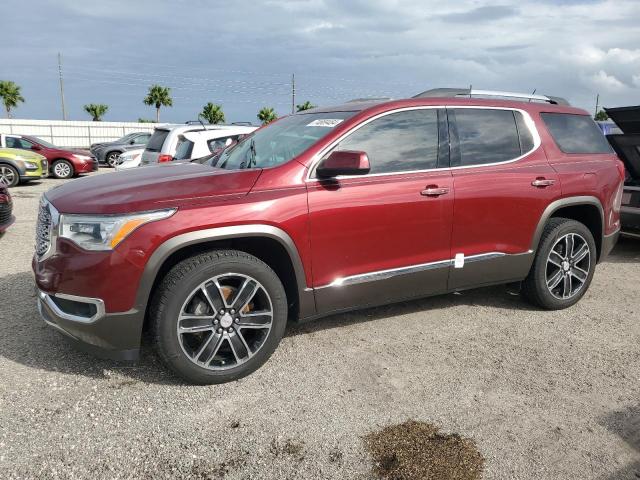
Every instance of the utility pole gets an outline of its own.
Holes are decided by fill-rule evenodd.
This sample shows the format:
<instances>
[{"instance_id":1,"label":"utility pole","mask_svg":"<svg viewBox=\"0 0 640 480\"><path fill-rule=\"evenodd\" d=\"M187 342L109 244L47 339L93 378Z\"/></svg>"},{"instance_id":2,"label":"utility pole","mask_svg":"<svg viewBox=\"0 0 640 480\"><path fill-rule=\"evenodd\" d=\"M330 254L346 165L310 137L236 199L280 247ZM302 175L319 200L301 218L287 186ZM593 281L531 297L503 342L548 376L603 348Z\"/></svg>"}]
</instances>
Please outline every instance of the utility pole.
<instances>
[{"instance_id":1,"label":"utility pole","mask_svg":"<svg viewBox=\"0 0 640 480\"><path fill-rule=\"evenodd\" d=\"M599 94L597 94L596 101L596 103L594 117L594 119L596 115L597 115L599 107Z\"/></svg>"},{"instance_id":2,"label":"utility pole","mask_svg":"<svg viewBox=\"0 0 640 480\"><path fill-rule=\"evenodd\" d=\"M295 112L295 74L292 74L292 106L291 113L294 114Z\"/></svg>"},{"instance_id":3,"label":"utility pole","mask_svg":"<svg viewBox=\"0 0 640 480\"><path fill-rule=\"evenodd\" d=\"M58 53L58 58L59 80L60 85L61 103L63 120L67 120L65 105L64 93L64 89L62 69L62 64L61 55L62 54Z\"/></svg>"}]
</instances>

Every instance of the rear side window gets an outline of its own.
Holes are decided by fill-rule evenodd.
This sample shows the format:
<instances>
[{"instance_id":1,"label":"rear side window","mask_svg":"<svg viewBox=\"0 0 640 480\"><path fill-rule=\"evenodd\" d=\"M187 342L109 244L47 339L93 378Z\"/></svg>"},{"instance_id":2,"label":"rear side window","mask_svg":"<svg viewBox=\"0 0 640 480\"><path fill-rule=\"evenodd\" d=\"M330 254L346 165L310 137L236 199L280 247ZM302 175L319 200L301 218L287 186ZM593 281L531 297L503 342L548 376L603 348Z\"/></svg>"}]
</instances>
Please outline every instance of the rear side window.
<instances>
[{"instance_id":1,"label":"rear side window","mask_svg":"<svg viewBox=\"0 0 640 480\"><path fill-rule=\"evenodd\" d=\"M156 129L151 137L148 142L146 148L147 151L156 152L160 152L165 140L170 131L161 129Z\"/></svg>"},{"instance_id":2,"label":"rear side window","mask_svg":"<svg viewBox=\"0 0 640 480\"><path fill-rule=\"evenodd\" d=\"M188 140L181 136L179 140L175 155L174 154L174 159L179 160L190 159L193 149L194 143Z\"/></svg>"},{"instance_id":3,"label":"rear side window","mask_svg":"<svg viewBox=\"0 0 640 480\"><path fill-rule=\"evenodd\" d=\"M438 113L436 109L420 109L386 115L370 122L357 130L343 140L336 146L334 150L350 150L367 152L371 167L370 173L389 173L437 168L438 158Z\"/></svg>"},{"instance_id":4,"label":"rear side window","mask_svg":"<svg viewBox=\"0 0 640 480\"><path fill-rule=\"evenodd\" d=\"M503 162L515 159L525 153L533 147L533 139L527 137L530 133L522 121L524 138L520 138L516 121L516 114L520 117L520 113L509 110L469 108L471 109L456 108L448 111L450 121L454 126L453 138L457 135L459 152L453 152L451 160L452 166L469 166ZM526 149L522 147L531 147Z\"/></svg>"},{"instance_id":5,"label":"rear side window","mask_svg":"<svg viewBox=\"0 0 640 480\"><path fill-rule=\"evenodd\" d=\"M588 154L612 153L611 147L600 129L590 116L584 115L552 113L541 113L541 116L546 126L560 149L565 153Z\"/></svg>"}]
</instances>

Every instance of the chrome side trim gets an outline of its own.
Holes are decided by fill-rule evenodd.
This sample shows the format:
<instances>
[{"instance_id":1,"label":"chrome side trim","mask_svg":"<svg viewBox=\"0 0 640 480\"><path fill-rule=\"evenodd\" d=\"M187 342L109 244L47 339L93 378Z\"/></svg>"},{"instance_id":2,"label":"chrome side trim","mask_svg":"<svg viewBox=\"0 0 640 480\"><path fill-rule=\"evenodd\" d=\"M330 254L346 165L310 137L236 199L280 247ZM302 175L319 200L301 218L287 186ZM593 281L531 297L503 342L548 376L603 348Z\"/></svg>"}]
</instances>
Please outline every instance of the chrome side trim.
<instances>
[{"instance_id":1,"label":"chrome side trim","mask_svg":"<svg viewBox=\"0 0 640 480\"><path fill-rule=\"evenodd\" d=\"M323 289L333 287L340 287L349 286L362 283L384 280L398 276L416 273L428 270L443 268L448 268L454 265L455 259L450 259L390 269L359 274L346 277L339 277L329 284L317 287L313 290ZM513 256L533 253L530 249L529 251L516 254L507 254L503 252L491 252L464 257L464 263L471 263L493 259L506 256Z\"/></svg>"},{"instance_id":2,"label":"chrome side trim","mask_svg":"<svg viewBox=\"0 0 640 480\"><path fill-rule=\"evenodd\" d=\"M640 207L634 207L626 206L622 206L621 208L621 212L624 213L628 213L638 215L640 215Z\"/></svg>"},{"instance_id":3,"label":"chrome side trim","mask_svg":"<svg viewBox=\"0 0 640 480\"><path fill-rule=\"evenodd\" d=\"M105 316L105 305L102 299L77 296L59 293L53 294L51 295L41 291L38 291L38 296L39 300L45 303L58 317L71 321L81 323L92 323ZM51 296L77 302L91 304L96 307L96 313L91 317L84 317L70 314L61 310L55 302L51 298Z\"/></svg>"},{"instance_id":4,"label":"chrome side trim","mask_svg":"<svg viewBox=\"0 0 640 480\"><path fill-rule=\"evenodd\" d=\"M524 110L516 108L466 105L455 105L451 106L443 105L433 106L424 106L404 107L391 110L376 115L357 125L343 134L324 148L314 155L310 164L305 182L319 182L322 180L314 177L316 168L321 159L339 143L347 137L369 123L382 117L399 112L416 110L453 108L458 109L477 109L500 110L516 111L522 114L525 124L530 131L534 141L534 145L532 149L516 158L507 161L476 165L465 166L447 167L408 171L383 173L376 173L364 175L348 175L336 176L335 179L363 178L386 176L404 175L437 171L444 172L452 170L477 168L491 166L513 163L518 161L536 151L541 146L541 139L534 122L529 113Z\"/></svg>"}]
</instances>

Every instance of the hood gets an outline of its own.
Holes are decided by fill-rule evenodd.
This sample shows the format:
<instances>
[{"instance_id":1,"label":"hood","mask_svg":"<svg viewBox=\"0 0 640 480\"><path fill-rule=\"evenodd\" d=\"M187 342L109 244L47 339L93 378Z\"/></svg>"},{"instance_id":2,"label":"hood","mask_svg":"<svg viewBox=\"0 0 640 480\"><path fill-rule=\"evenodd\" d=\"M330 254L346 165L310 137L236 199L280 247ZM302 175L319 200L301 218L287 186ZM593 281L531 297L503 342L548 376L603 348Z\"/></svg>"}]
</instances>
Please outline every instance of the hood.
<instances>
[{"instance_id":1,"label":"hood","mask_svg":"<svg viewBox=\"0 0 640 480\"><path fill-rule=\"evenodd\" d=\"M605 108L606 112L609 116L618 126L622 130L624 134L640 134L640 106L627 106L629 107Z\"/></svg>"},{"instance_id":2,"label":"hood","mask_svg":"<svg viewBox=\"0 0 640 480\"><path fill-rule=\"evenodd\" d=\"M261 170L256 169L229 171L191 163L168 163L118 172L90 176L62 184L48 191L45 197L62 213L76 213L111 214L128 213L174 207L189 206L227 200L244 196L249 192L260 175Z\"/></svg>"},{"instance_id":3,"label":"hood","mask_svg":"<svg viewBox=\"0 0 640 480\"><path fill-rule=\"evenodd\" d=\"M0 157L16 160L39 161L45 159L45 157L32 151L20 149L10 148L0 148Z\"/></svg>"},{"instance_id":4,"label":"hood","mask_svg":"<svg viewBox=\"0 0 640 480\"><path fill-rule=\"evenodd\" d=\"M94 155L88 150L83 149L67 148L47 148L47 155L58 154L63 156L65 155L72 154L83 155L91 157Z\"/></svg>"}]
</instances>

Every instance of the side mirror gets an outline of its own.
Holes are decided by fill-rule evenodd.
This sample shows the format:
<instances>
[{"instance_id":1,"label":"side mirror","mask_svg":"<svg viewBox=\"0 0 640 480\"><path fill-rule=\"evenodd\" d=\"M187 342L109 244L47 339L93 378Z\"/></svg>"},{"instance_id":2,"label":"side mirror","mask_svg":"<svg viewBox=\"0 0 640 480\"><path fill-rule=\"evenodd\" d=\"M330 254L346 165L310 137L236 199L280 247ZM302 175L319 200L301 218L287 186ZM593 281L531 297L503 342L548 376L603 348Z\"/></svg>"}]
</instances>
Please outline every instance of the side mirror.
<instances>
[{"instance_id":1,"label":"side mirror","mask_svg":"<svg viewBox=\"0 0 640 480\"><path fill-rule=\"evenodd\" d=\"M339 175L363 175L369 173L370 169L370 165L368 157L366 153L362 151L333 151L330 155L321 161L316 170L317 176L321 178L328 178L335 177Z\"/></svg>"},{"instance_id":2,"label":"side mirror","mask_svg":"<svg viewBox=\"0 0 640 480\"><path fill-rule=\"evenodd\" d=\"M42 149L42 147L38 145L35 145L35 144L31 146L31 149L35 151L38 151Z\"/></svg>"}]
</instances>

